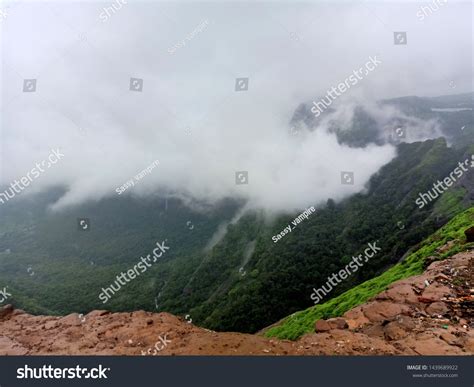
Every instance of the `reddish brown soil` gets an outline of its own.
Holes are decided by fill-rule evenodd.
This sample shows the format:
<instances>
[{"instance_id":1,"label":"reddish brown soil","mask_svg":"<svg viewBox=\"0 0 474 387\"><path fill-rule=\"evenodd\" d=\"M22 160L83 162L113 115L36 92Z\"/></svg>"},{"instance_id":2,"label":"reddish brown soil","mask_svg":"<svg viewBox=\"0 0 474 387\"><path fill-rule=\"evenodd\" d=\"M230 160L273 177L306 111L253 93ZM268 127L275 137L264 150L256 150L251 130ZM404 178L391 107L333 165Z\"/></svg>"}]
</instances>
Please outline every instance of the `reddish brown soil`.
<instances>
[{"instance_id":1,"label":"reddish brown soil","mask_svg":"<svg viewBox=\"0 0 474 387\"><path fill-rule=\"evenodd\" d=\"M386 290L367 303L348 311L342 318L317 321L315 333L309 334L294 342L286 340L268 339L260 335L213 332L190 324L182 319L166 313L157 314L141 311L130 313L111 313L104 311L92 311L81 320L76 313L63 317L33 316L9 306L0 308L0 355L140 355L147 352L158 355L372 355L380 354L407 355L461 355L474 354L474 318L473 314L474 294L474 252L464 252L444 261L432 263L424 274L394 283ZM159 336L167 340L164 348Z\"/></svg>"}]
</instances>

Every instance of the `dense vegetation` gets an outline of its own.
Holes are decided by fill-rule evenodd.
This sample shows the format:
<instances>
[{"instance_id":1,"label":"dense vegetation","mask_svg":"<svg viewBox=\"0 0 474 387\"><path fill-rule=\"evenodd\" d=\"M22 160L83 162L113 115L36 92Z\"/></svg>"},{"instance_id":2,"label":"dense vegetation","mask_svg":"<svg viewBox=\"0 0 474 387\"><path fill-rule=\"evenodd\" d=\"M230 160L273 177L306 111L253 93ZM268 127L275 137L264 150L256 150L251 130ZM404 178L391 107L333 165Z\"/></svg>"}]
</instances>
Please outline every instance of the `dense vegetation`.
<instances>
[{"instance_id":1,"label":"dense vegetation","mask_svg":"<svg viewBox=\"0 0 474 387\"><path fill-rule=\"evenodd\" d=\"M404 278L422 273L427 259L443 259L468 248L474 248L473 243L466 244L463 231L474 224L474 206L456 217L414 249L415 251L402 261L382 274L351 289L325 303L314 306L285 318L281 323L267 331L266 336L294 340L306 333L314 331L315 320L341 316L347 311L363 303L384 290L392 283ZM437 249L451 241L455 241L446 252L440 253Z\"/></svg>"},{"instance_id":2,"label":"dense vegetation","mask_svg":"<svg viewBox=\"0 0 474 387\"><path fill-rule=\"evenodd\" d=\"M462 161L474 154L474 128L455 131L452 127L464 121L464 114L436 114L449 125L446 136L455 146L448 147L444 138L398 145L398 156L372 177L365 191L336 204L331 198L325 203L313 203L318 210L276 244L270 238L287 226L298 214L284 214L269 222L266 213L248 212L234 223L229 223L243 204L229 199L207 209L191 210L176 199L165 202L160 196L138 200L131 197L109 198L61 212L52 212L47 209L61 194L60 190L30 197L16 197L6 206L0 206L0 289L7 285L12 297L8 301L32 313L63 314L100 309L123 311L141 309L191 315L193 322L213 329L255 332L290 314L311 306L310 292L326 282L328 276L344 267L354 255L360 254L369 242L377 241L382 250L360 270L338 286L328 295L326 307L339 312L368 296L400 275L410 275L420 268L407 258L401 266L395 266L410 248L418 244L453 217L472 205L474 188L472 172L431 204L419 209L415 203L418 193L428 191L436 180L445 178ZM126 285L104 306L98 298L101 289L113 282L117 274L130 268L153 249L155 242L167 239L170 251L140 278ZM368 142L373 133L371 121L360 111L361 119L350 134L341 134L340 140L359 146ZM283 337L297 337L320 315L307 314L302 324L274 333ZM380 282L369 282L364 292L341 299L336 297L384 273ZM405 100L397 103L406 108L410 105L421 115L432 115L423 103ZM89 232L78 231L76 219L80 217L89 217L93 223ZM207 245L220 226L226 232L222 239L212 246Z\"/></svg>"},{"instance_id":3,"label":"dense vegetation","mask_svg":"<svg viewBox=\"0 0 474 387\"><path fill-rule=\"evenodd\" d=\"M210 210L196 212L171 199L167 201L157 198L138 200L129 198L109 199L61 212L51 212L46 208L62 193L50 192L29 198L16 198L7 206L0 206L0 286L8 286L13 298L8 300L33 313L66 314L73 311L85 312L95 308L106 308L114 311L143 309L155 310L155 298L170 272L170 267L178 267L180 260L193 265L195 255L200 254L217 227L224 221L231 218L239 204L227 201ZM102 287L106 287L115 280L115 276L128 269L153 250L155 243L166 239L170 249L162 259L154 265L138 280L128 284L104 306L98 297ZM90 232L78 231L77 221L78 217L89 217L91 222Z\"/></svg>"},{"instance_id":4,"label":"dense vegetation","mask_svg":"<svg viewBox=\"0 0 474 387\"><path fill-rule=\"evenodd\" d=\"M192 315L203 324L214 329L254 332L286 315L305 308L312 304L310 297L313 287L318 288L327 281L327 277L343 268L350 260L352 256L360 254L369 242L377 241L382 251L355 274L333 290L329 297L334 297L350 288L379 274L398 262L409 248L418 243L448 220L454 209L466 208L471 202L460 195L455 195L434 210L433 204L420 209L414 204L417 194L430 188L433 182L446 176L456 165L458 160L464 160L466 153L448 148L443 140L409 144L402 144L399 148L399 157L387 165L371 179L367 194L358 194L339 204L329 201L299 227L276 244L270 238L288 225L295 215L281 217L271 228L264 228L262 221L257 214L250 215L228 231L226 238L212 252L199 270L199 286L191 290L193 297L202 296L203 303L192 309ZM245 268L247 275L241 278L237 273L245 244L256 239L256 248L251 260Z\"/></svg>"}]
</instances>

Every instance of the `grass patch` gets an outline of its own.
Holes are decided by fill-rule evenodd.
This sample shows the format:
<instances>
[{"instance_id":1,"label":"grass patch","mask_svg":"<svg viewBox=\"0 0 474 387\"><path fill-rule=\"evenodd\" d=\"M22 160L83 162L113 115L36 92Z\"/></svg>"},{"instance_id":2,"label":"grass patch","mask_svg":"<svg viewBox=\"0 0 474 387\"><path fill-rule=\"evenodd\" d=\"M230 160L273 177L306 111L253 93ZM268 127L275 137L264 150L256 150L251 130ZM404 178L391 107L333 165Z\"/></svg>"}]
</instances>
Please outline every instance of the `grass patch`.
<instances>
[{"instance_id":1,"label":"grass patch","mask_svg":"<svg viewBox=\"0 0 474 387\"><path fill-rule=\"evenodd\" d=\"M447 191L443 193L443 194L435 204L434 207L434 215L440 214L449 217L464 210L466 206L463 206L463 200L466 195L467 191L464 187L457 187Z\"/></svg>"},{"instance_id":2,"label":"grass patch","mask_svg":"<svg viewBox=\"0 0 474 387\"><path fill-rule=\"evenodd\" d=\"M474 224L474 206L454 218L443 227L418 245L416 251L411 254L402 262L397 264L382 274L357 286L326 302L296 313L286 318L277 326L270 329L265 333L266 337L295 340L304 334L314 332L314 323L319 319L324 319L341 316L347 311L367 301L386 289L392 282L422 273L424 269L424 262L426 258L434 256L438 259L444 259L473 246L470 244L463 244L465 240L464 230ZM442 254L437 254L436 249L444 245L451 240L458 241Z\"/></svg>"}]
</instances>

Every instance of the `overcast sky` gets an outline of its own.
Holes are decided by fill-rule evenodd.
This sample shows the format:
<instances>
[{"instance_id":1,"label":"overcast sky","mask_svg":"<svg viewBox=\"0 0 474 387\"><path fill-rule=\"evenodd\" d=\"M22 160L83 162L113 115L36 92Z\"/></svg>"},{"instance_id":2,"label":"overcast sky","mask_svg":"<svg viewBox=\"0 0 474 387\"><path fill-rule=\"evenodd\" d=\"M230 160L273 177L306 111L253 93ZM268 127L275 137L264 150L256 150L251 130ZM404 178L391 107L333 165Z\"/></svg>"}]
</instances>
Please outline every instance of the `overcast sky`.
<instances>
[{"instance_id":1,"label":"overcast sky","mask_svg":"<svg viewBox=\"0 0 474 387\"><path fill-rule=\"evenodd\" d=\"M68 193L57 203L56 208L86 200L118 195L114 190L157 159L161 164L128 192L133 195L144 195L164 190L211 202L229 196L248 198L253 206L289 210L315 205L331 197L338 199L361 190L371 175L396 155L391 145L352 149L338 144L334 135L322 128L313 132L289 133L289 121L298 103L316 100L365 64L370 56L376 56L382 63L343 95L340 100L355 100L370 104L379 99L409 95L431 96L472 92L472 3L447 1L436 12L426 11L433 2L313 2L309 3L267 2L125 2L117 0L102 3L38 2L29 3L3 2L0 7L9 13L0 20L2 30L1 127L1 185L25 175L54 148L59 147L65 155L61 161L34 181L25 191L25 195L56 185L66 186ZM341 186L340 171L354 171L354 186ZM235 185L235 171L249 171L249 185ZM394 45L394 31L407 32L407 45ZM248 91L235 91L235 78L249 78ZM130 77L143 79L143 91L130 91ZM36 92L23 92L23 79L36 79Z\"/></svg>"}]
</instances>

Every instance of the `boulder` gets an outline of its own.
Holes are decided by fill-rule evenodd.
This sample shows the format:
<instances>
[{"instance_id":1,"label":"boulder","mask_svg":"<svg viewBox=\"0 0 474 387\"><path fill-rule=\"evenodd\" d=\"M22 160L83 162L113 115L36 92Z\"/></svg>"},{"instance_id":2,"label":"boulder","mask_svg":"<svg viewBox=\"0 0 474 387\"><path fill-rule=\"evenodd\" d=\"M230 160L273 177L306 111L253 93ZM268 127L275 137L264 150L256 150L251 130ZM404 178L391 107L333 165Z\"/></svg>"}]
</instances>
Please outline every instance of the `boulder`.
<instances>
[{"instance_id":1,"label":"boulder","mask_svg":"<svg viewBox=\"0 0 474 387\"><path fill-rule=\"evenodd\" d=\"M330 330L331 330L331 328L327 321L322 319L318 320L317 320L315 324L315 332L326 332Z\"/></svg>"},{"instance_id":2,"label":"boulder","mask_svg":"<svg viewBox=\"0 0 474 387\"><path fill-rule=\"evenodd\" d=\"M372 323L376 323L381 322L388 319L389 320L396 317L396 316L408 313L410 309L407 305L386 301L379 301L375 302L370 302L361 307L364 314Z\"/></svg>"},{"instance_id":3,"label":"boulder","mask_svg":"<svg viewBox=\"0 0 474 387\"><path fill-rule=\"evenodd\" d=\"M389 323L384 327L384 332L385 338L389 341L395 340L399 340L405 338L410 332L401 324L397 321L393 321Z\"/></svg>"},{"instance_id":4,"label":"boulder","mask_svg":"<svg viewBox=\"0 0 474 387\"><path fill-rule=\"evenodd\" d=\"M445 314L450 310L444 302L441 302L437 301L439 302L434 302L429 305L426 309L426 311L430 316L437 315L443 315Z\"/></svg>"},{"instance_id":5,"label":"boulder","mask_svg":"<svg viewBox=\"0 0 474 387\"><path fill-rule=\"evenodd\" d=\"M466 242L474 242L474 226L467 229L464 232L464 233L466 237Z\"/></svg>"},{"instance_id":6,"label":"boulder","mask_svg":"<svg viewBox=\"0 0 474 387\"><path fill-rule=\"evenodd\" d=\"M327 320L321 319L316 321L315 326L315 331L318 332L326 332L335 329L346 329L349 327L347 321L343 318L340 317L336 318L331 318Z\"/></svg>"},{"instance_id":7,"label":"boulder","mask_svg":"<svg viewBox=\"0 0 474 387\"><path fill-rule=\"evenodd\" d=\"M344 318L339 318L341 317L337 318L331 318L325 321L329 324L329 325L331 329L346 329L348 328L348 324Z\"/></svg>"}]
</instances>

